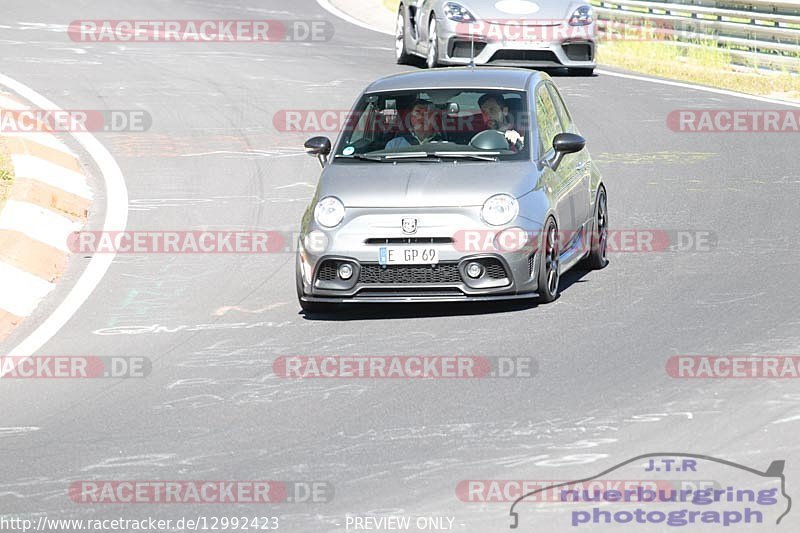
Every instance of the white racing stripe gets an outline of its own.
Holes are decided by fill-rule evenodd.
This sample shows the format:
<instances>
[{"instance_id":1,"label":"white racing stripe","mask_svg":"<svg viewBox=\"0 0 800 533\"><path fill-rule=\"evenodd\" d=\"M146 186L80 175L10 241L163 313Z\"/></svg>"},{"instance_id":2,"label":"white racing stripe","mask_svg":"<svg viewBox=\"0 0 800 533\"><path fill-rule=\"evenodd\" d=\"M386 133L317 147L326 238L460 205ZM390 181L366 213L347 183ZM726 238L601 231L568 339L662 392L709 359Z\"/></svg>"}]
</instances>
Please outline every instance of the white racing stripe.
<instances>
[{"instance_id":1,"label":"white racing stripe","mask_svg":"<svg viewBox=\"0 0 800 533\"><path fill-rule=\"evenodd\" d=\"M86 176L45 159L27 154L13 154L11 157L16 177L32 179L39 181L86 199L91 199L93 195L91 190L86 182Z\"/></svg>"},{"instance_id":2,"label":"white racing stripe","mask_svg":"<svg viewBox=\"0 0 800 533\"><path fill-rule=\"evenodd\" d=\"M38 304L55 288L54 284L27 272L0 261L0 277L3 281L4 289L0 293L0 308L19 317L26 317L33 313Z\"/></svg>"},{"instance_id":3,"label":"white racing stripe","mask_svg":"<svg viewBox=\"0 0 800 533\"><path fill-rule=\"evenodd\" d=\"M69 251L67 244L68 237L72 232L79 231L84 223L80 221L73 221L44 207L24 201L8 200L0 213L0 230L15 230L52 247L65 252ZM4 290L7 284L3 283Z\"/></svg>"},{"instance_id":4,"label":"white racing stripe","mask_svg":"<svg viewBox=\"0 0 800 533\"><path fill-rule=\"evenodd\" d=\"M99 284L115 258L115 253L94 255L74 285L64 299L53 312L33 332L10 351L8 355L20 357L31 356L53 337L80 308ZM106 194L106 208L102 231L124 231L127 223L128 211L128 194L123 175L121 170L111 154L91 133L81 132L73 132L72 136L88 153L94 161L102 175ZM25 85L7 76L0 74L0 83L41 109L60 110L54 103Z\"/></svg>"}]
</instances>

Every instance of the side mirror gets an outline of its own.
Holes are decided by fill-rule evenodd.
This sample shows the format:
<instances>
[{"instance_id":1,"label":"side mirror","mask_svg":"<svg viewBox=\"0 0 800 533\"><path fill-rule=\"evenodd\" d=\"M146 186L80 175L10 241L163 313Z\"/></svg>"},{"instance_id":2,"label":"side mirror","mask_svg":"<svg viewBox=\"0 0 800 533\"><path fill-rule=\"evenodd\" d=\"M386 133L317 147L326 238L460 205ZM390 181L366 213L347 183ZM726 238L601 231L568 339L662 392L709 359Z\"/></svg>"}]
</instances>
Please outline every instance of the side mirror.
<instances>
[{"instance_id":1,"label":"side mirror","mask_svg":"<svg viewBox=\"0 0 800 533\"><path fill-rule=\"evenodd\" d=\"M584 149L586 142L584 138L579 135L570 133L560 133L553 138L553 147L555 151L555 157L549 161L549 165L553 170L557 169L565 155L578 152Z\"/></svg>"},{"instance_id":2,"label":"side mirror","mask_svg":"<svg viewBox=\"0 0 800 533\"><path fill-rule=\"evenodd\" d=\"M323 167L330 153L332 148L330 139L323 136L319 136L308 139L304 144L305 151L309 155L317 157Z\"/></svg>"}]
</instances>

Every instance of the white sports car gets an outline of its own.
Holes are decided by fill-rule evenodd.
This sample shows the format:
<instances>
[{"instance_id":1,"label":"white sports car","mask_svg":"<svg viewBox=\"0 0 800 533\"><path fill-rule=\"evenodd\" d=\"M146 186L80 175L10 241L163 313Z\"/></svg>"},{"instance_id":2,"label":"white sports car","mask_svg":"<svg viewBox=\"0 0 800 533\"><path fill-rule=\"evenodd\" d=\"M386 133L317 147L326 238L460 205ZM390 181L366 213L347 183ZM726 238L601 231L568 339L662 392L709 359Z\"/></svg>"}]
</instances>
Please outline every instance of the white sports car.
<instances>
[{"instance_id":1,"label":"white sports car","mask_svg":"<svg viewBox=\"0 0 800 533\"><path fill-rule=\"evenodd\" d=\"M595 22L592 7L584 0L460 0L456 1L434 0L402 0L397 16L396 39L397 63L408 63L414 55L425 58L429 69L441 65L486 65L528 67L567 67L572 74L591 75L595 67Z\"/></svg>"}]
</instances>

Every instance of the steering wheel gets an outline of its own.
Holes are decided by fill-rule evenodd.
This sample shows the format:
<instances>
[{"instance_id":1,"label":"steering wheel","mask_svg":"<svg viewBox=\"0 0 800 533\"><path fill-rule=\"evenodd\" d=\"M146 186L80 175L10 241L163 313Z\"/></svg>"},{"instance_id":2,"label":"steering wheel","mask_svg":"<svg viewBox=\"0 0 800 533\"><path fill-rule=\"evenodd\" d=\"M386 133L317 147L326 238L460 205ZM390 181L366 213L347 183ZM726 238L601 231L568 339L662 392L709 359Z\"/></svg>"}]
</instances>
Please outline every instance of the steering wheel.
<instances>
[{"instance_id":1,"label":"steering wheel","mask_svg":"<svg viewBox=\"0 0 800 533\"><path fill-rule=\"evenodd\" d=\"M482 150L509 150L509 144L504 133L496 130L486 130L475 134L468 144L473 147Z\"/></svg>"}]
</instances>

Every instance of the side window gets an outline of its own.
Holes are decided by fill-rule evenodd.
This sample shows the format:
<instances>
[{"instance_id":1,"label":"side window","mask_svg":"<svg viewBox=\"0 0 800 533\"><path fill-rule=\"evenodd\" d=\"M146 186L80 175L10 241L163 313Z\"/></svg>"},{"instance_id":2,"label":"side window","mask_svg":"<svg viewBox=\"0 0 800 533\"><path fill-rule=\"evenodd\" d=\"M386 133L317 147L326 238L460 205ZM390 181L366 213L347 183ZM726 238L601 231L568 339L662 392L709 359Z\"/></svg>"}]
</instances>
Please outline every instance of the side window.
<instances>
[{"instance_id":1,"label":"side window","mask_svg":"<svg viewBox=\"0 0 800 533\"><path fill-rule=\"evenodd\" d=\"M354 144L359 141L370 141L374 139L374 131L375 109L374 105L370 102L359 117L352 135L348 142Z\"/></svg>"},{"instance_id":2,"label":"side window","mask_svg":"<svg viewBox=\"0 0 800 533\"><path fill-rule=\"evenodd\" d=\"M554 104L562 125L562 131L567 132L572 132L572 119L558 91L554 85L547 83Z\"/></svg>"},{"instance_id":3,"label":"side window","mask_svg":"<svg viewBox=\"0 0 800 533\"><path fill-rule=\"evenodd\" d=\"M549 92L544 84L540 84L536 91L536 117L539 131L540 147L540 154L544 154L552 148L552 141L557 134L562 133L562 130L559 118Z\"/></svg>"}]
</instances>

